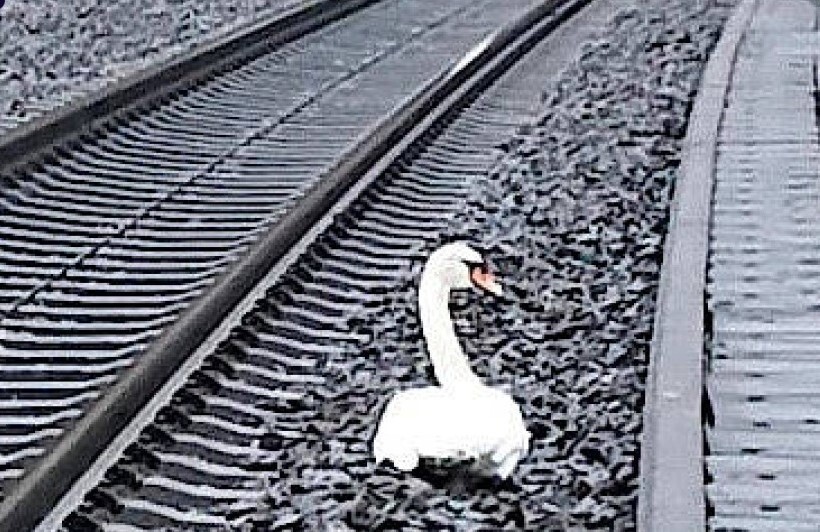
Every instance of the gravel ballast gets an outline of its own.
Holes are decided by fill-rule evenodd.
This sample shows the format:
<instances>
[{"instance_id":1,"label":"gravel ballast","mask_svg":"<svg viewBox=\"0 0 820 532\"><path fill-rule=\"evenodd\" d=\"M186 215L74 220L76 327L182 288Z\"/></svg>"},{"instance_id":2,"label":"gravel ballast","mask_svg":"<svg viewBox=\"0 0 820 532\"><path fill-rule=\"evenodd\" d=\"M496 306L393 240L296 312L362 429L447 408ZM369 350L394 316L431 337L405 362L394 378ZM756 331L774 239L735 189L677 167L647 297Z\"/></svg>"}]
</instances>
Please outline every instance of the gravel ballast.
<instances>
[{"instance_id":1,"label":"gravel ballast","mask_svg":"<svg viewBox=\"0 0 820 532\"><path fill-rule=\"evenodd\" d=\"M492 172L478 178L468 199L447 230L416 251L404 277L377 304L349 320L350 338L363 338L328 354L323 370L329 378L293 400L283 395L280 411L304 412L304 422L262 436L251 465L236 465L269 475L261 488L268 496L249 508L244 502L223 512L238 526L234 529L336 531L363 530L583 530L622 531L635 529L643 394L668 211L689 111L706 61L730 8L714 1L653 0L615 15L598 38L580 49L578 63L546 90L538 116L503 146L503 152ZM483 251L506 288L502 299L467 291L453 295L452 308L459 336L476 372L489 384L508 390L520 405L533 439L530 451L508 481L479 480L454 470L426 467L408 474L372 461L371 440L386 402L397 390L431 385L432 371L425 353L417 312L417 285L424 259L438 244L464 239ZM123 509L101 489L90 496L107 512L118 513ZM137 490L144 478L134 475L120 481ZM97 69L115 62L92 55ZM21 77L31 68L29 63L14 67ZM8 4L2 12L2 32L10 12ZM162 6L139 4L141 12ZM16 86L36 85L37 76ZM111 471L130 473L131 464ZM76 529L82 529L82 518L75 516ZM3 35L3 47L14 42ZM33 10L43 15L45 3Z\"/></svg>"},{"instance_id":2,"label":"gravel ballast","mask_svg":"<svg viewBox=\"0 0 820 532\"><path fill-rule=\"evenodd\" d=\"M487 383L509 390L521 407L533 439L530 451L509 481L498 484L427 468L407 475L387 465L374 465L369 442L387 399L397 390L430 385L432 370L425 354L417 314L417 282L424 262L417 260L381 306L350 320L351 328L369 340L351 346L338 359L340 370L332 396L321 396L324 439L306 444L289 473L290 483L270 485L277 502L255 514L261 527L300 522L309 530L634 530L644 390L665 230L687 119L705 62L731 9L727 3L653 2L616 14L599 38L582 48L579 61L545 95L541 115L504 146L504 154L491 174L481 178L448 231L418 253L421 258L446 241L467 240L482 249L505 284L507 295L500 299L471 292L453 295L452 307L459 335L476 371Z\"/></svg>"},{"instance_id":3,"label":"gravel ballast","mask_svg":"<svg viewBox=\"0 0 820 532\"><path fill-rule=\"evenodd\" d=\"M74 98L93 92L121 78L281 10L287 6L296 4L300 0L167 0L153 1L145 0L100 2L96 0L9 0L0 10L0 137L17 126L60 106Z\"/></svg>"}]
</instances>

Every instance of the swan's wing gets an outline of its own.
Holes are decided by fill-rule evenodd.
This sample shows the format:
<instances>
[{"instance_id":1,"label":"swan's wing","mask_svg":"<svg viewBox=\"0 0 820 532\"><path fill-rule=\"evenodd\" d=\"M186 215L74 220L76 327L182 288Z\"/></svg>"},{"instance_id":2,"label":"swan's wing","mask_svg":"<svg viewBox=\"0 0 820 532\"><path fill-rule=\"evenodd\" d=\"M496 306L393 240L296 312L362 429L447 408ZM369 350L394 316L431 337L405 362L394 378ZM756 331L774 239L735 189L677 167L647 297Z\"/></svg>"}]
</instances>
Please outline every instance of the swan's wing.
<instances>
[{"instance_id":1,"label":"swan's wing","mask_svg":"<svg viewBox=\"0 0 820 532\"><path fill-rule=\"evenodd\" d=\"M435 418L430 419L431 412L435 412L442 402L442 392L436 387L403 390L394 395L388 403L380 420L373 443L373 452L377 462L389 459L397 467L404 470L413 469L417 464L419 456L434 437L438 422Z\"/></svg>"},{"instance_id":2,"label":"swan's wing","mask_svg":"<svg viewBox=\"0 0 820 532\"><path fill-rule=\"evenodd\" d=\"M411 469L416 466L419 456L437 459L488 459L492 470L501 476L508 475L526 451L529 437L518 406L509 396L497 390L476 388L469 393L454 393L438 387L426 387L399 392L388 403L374 439L374 453L378 461L389 459L400 469Z\"/></svg>"}]
</instances>

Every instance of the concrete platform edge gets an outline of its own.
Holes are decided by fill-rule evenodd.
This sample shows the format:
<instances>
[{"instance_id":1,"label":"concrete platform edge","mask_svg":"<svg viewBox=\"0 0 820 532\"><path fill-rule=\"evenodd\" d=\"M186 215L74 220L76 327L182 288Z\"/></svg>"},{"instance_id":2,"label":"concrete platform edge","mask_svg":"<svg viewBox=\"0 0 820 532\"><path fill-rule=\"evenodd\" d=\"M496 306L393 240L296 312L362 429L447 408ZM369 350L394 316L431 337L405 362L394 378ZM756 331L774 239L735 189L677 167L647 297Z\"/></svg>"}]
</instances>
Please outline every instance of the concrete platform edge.
<instances>
[{"instance_id":1,"label":"concrete platform edge","mask_svg":"<svg viewBox=\"0 0 820 532\"><path fill-rule=\"evenodd\" d=\"M644 427L641 451L638 514L638 530L642 532L668 532L701 531L706 527L706 512L704 496L702 424L704 304L711 202L718 134L738 48L760 0L742 0L727 22L720 40L708 61L691 115L683 148L681 167L671 208L669 230L666 237L645 397Z\"/></svg>"}]
</instances>

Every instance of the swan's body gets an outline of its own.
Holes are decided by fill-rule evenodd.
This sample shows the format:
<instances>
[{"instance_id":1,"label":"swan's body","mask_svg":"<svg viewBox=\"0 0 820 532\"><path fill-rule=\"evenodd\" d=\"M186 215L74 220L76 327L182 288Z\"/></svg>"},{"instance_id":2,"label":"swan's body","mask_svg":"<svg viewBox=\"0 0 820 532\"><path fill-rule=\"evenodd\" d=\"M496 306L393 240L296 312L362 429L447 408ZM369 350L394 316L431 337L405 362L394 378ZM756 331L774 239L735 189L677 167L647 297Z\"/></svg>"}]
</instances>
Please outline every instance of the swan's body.
<instances>
[{"instance_id":1,"label":"swan's body","mask_svg":"<svg viewBox=\"0 0 820 532\"><path fill-rule=\"evenodd\" d=\"M378 462L388 458L399 470L410 470L415 468L421 457L444 459L474 460L479 470L496 474L502 479L509 476L528 447L529 434L525 427L517 404L501 391L485 386L452 390L436 386L401 391L387 405L374 442L374 454Z\"/></svg>"},{"instance_id":2,"label":"swan's body","mask_svg":"<svg viewBox=\"0 0 820 532\"><path fill-rule=\"evenodd\" d=\"M374 439L373 448L377 462L388 459L399 469L412 470L422 457L441 459L472 460L481 470L507 478L528 449L529 435L518 406L505 392L484 385L472 371L456 337L448 307L450 289L475 286L500 294L500 288L486 271L481 256L464 244L456 243L443 246L431 255L423 273L419 294L419 307L422 326L435 373L440 385L402 391L396 394L387 405Z\"/></svg>"}]
</instances>

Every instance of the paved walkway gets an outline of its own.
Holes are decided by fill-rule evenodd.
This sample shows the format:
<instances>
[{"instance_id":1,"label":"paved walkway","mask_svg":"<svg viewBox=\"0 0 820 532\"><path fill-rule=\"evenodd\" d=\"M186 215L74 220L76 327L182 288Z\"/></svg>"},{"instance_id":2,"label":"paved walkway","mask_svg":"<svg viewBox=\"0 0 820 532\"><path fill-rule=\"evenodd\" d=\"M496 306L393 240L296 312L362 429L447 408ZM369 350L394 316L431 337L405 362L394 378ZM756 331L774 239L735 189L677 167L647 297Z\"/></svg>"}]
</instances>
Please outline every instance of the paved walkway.
<instances>
[{"instance_id":1,"label":"paved walkway","mask_svg":"<svg viewBox=\"0 0 820 532\"><path fill-rule=\"evenodd\" d=\"M818 60L820 36L817 29L818 3L807 0L761 0L738 54L720 134L717 159L708 292L714 327L713 345L706 378L715 416L715 426L707 432L708 501L715 513L709 518L711 530L788 531L820 531L820 152L818 124Z\"/></svg>"}]
</instances>

